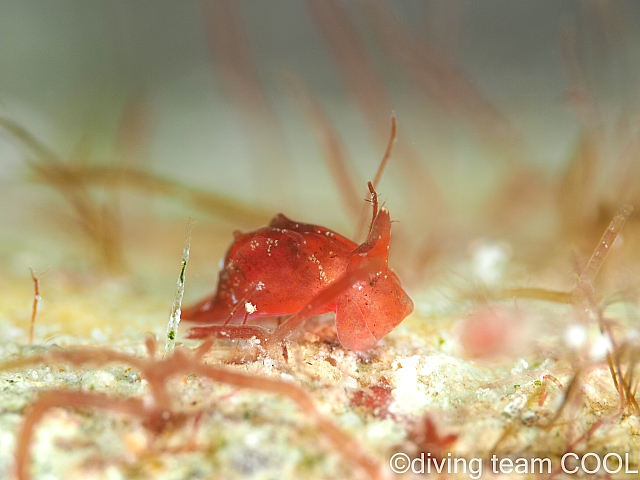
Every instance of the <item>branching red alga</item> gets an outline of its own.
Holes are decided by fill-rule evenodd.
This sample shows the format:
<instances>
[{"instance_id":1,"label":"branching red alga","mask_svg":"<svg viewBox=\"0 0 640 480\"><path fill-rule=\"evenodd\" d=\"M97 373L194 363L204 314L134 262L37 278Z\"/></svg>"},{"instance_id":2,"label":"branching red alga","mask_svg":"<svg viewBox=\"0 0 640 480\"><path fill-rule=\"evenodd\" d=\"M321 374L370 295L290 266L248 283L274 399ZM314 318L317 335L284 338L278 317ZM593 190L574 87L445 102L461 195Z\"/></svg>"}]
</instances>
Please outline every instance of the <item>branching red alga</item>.
<instances>
[{"instance_id":1,"label":"branching red alga","mask_svg":"<svg viewBox=\"0 0 640 480\"><path fill-rule=\"evenodd\" d=\"M17 480L30 480L29 466L31 461L30 448L38 424L52 408L74 409L79 407L106 410L138 418L146 428L155 433L197 417L202 414L203 410L185 412L175 409L176 395L166 387L171 378L192 374L239 388L246 388L284 396L294 403L307 418L311 419L322 436L329 440L345 460L354 464L370 479L383 479L384 475L380 464L363 450L353 438L319 411L311 395L293 383L283 380L237 373L221 367L209 365L203 362L203 357L210 348L213 340L207 340L194 351L178 346L172 355L162 358L156 358L157 342L150 337L145 340L149 358L141 358L109 348L81 347L68 350L55 350L1 364L0 371L14 370L41 364L62 364L86 368L102 368L111 364L124 364L138 371L148 382L152 402L145 401L141 398L124 398L103 393L59 389L43 391L29 409L18 436L15 456Z\"/></svg>"}]
</instances>

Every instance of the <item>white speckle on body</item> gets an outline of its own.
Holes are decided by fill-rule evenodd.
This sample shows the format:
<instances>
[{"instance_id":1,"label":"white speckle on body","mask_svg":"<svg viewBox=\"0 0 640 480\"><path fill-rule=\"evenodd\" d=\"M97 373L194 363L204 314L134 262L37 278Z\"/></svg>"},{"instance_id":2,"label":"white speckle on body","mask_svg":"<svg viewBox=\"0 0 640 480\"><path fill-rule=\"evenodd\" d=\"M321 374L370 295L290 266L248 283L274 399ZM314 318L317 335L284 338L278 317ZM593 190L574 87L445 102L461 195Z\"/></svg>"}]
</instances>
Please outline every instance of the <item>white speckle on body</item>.
<instances>
[{"instance_id":1,"label":"white speckle on body","mask_svg":"<svg viewBox=\"0 0 640 480\"><path fill-rule=\"evenodd\" d=\"M328 280L323 268L320 262L315 256L314 253L307 258L311 261L316 264L317 264L319 271L319 276L321 280L324 284L328 283Z\"/></svg>"}]
</instances>

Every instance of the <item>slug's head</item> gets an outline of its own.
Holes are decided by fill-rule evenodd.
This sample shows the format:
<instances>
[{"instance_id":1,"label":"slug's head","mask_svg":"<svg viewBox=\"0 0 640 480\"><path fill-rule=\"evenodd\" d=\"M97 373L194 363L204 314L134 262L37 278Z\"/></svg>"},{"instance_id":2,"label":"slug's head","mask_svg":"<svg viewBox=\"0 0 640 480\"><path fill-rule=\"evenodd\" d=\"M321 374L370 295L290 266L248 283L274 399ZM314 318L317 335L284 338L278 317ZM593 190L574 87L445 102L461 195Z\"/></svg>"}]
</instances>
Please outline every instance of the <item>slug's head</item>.
<instances>
[{"instance_id":1,"label":"slug's head","mask_svg":"<svg viewBox=\"0 0 640 480\"><path fill-rule=\"evenodd\" d=\"M372 260L380 263L380 268L366 279L357 283L338 299L336 314L336 327L339 340L344 347L354 350L363 351L374 347L377 342L391 331L413 311L413 302L402 288L399 278L388 266L388 258L391 224L388 210L382 208L377 214L373 222L367 239L351 253L347 265L347 271L361 267Z\"/></svg>"}]
</instances>

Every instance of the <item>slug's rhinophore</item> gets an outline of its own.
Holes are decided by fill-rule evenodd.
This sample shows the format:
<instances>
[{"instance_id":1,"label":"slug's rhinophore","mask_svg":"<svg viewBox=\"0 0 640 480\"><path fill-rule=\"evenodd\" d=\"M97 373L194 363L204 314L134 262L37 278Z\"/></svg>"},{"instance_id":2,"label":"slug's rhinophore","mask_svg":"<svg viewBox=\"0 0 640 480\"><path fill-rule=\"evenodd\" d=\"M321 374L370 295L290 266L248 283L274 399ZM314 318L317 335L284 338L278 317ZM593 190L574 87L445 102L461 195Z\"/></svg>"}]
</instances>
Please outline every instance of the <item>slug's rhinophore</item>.
<instances>
[{"instance_id":1,"label":"slug's rhinophore","mask_svg":"<svg viewBox=\"0 0 640 480\"><path fill-rule=\"evenodd\" d=\"M374 217L367 239L360 245L324 227L292 221L281 214L276 215L268 226L245 234L236 232L234 241L224 258L216 293L183 312L182 319L211 324L224 324L237 319L255 319L296 313L321 291L347 272L360 267L370 260L378 260L381 265L379 271L349 288L325 306L324 312L335 311L338 339L345 348L362 351L370 349L382 338L394 329L413 309L413 303L402 287L398 277L387 265L391 225L388 211L384 208L374 211Z\"/></svg>"}]
</instances>

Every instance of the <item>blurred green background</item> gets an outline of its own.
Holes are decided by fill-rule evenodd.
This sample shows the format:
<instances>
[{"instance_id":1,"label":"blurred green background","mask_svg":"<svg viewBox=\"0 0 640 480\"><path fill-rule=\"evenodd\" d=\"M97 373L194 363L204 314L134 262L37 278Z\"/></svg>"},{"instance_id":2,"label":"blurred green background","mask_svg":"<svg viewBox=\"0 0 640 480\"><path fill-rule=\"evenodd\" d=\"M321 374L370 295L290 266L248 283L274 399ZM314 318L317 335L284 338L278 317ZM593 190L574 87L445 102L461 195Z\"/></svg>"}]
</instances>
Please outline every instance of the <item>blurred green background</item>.
<instances>
[{"instance_id":1,"label":"blurred green background","mask_svg":"<svg viewBox=\"0 0 640 480\"><path fill-rule=\"evenodd\" d=\"M398 223L396 242L404 246L399 263L412 265L450 248L462 251L476 238L539 241L557 239L567 216L593 222L593 239L625 196L635 198L633 187L620 187L620 179L638 173L629 149L637 148L640 35L640 3L632 1L402 1L394 2L292 1L2 1L0 4L0 95L3 116L20 125L64 160L89 165L123 166L258 206L268 215L281 211L299 220L324 224L352 237L357 216L332 173L321 141L331 131L342 144L346 168L363 201L366 197L366 181L372 179L388 140L391 111L398 116L399 135L391 161L378 190ZM34 154L9 133L0 138L0 225L7 261L21 272L29 262L15 253L31 241L38 265L74 256L37 242L52 236L71 249L82 232L57 221L57 215L72 215L59 192L35 182L27 162ZM169 219L181 227L189 214L202 215L193 206L174 199L150 201L144 188L127 186L119 208L125 242L150 242L161 234L151 229L145 240L136 228L155 219ZM218 257L225 249L233 228L259 227L258 222L225 222L215 246ZM558 191L578 178L579 187L557 207ZM107 202L92 183L89 188L97 206ZM184 229L178 227L172 240L182 237Z\"/></svg>"}]
</instances>

